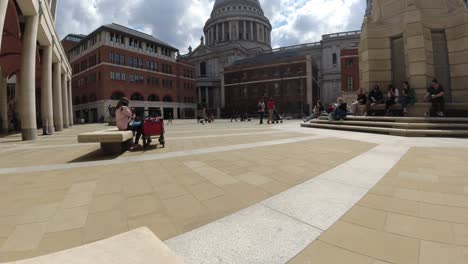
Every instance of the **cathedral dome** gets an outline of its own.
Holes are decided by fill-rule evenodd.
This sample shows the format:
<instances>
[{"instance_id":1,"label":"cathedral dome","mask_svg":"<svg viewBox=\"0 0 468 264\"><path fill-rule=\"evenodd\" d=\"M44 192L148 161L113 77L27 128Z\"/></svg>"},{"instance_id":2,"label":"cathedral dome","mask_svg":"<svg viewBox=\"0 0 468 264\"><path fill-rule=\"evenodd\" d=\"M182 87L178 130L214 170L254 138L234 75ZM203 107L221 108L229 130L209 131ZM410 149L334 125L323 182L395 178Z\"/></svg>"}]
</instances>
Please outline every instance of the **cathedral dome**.
<instances>
[{"instance_id":1,"label":"cathedral dome","mask_svg":"<svg viewBox=\"0 0 468 264\"><path fill-rule=\"evenodd\" d=\"M234 42L239 43L248 48L254 48L259 47L265 50L271 49L271 33L272 27L269 20L265 16L261 6L259 0L216 0L210 18L206 23L204 29L206 45L211 46L221 45Z\"/></svg>"}]
</instances>

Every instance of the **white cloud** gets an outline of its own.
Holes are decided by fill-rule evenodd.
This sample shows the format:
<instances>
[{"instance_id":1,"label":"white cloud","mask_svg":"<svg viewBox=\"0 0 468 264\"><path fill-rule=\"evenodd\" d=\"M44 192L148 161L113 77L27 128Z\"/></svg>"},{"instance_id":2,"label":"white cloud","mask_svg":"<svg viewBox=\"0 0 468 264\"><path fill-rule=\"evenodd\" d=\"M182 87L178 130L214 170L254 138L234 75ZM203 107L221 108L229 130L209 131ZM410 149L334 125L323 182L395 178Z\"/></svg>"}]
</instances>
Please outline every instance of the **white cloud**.
<instances>
[{"instance_id":1,"label":"white cloud","mask_svg":"<svg viewBox=\"0 0 468 264\"><path fill-rule=\"evenodd\" d=\"M146 32L180 49L182 53L186 52L189 45L195 48L198 44L204 24L210 15L215 0L81 0L59 0L57 26L59 33L63 38L68 33L87 34L104 24L117 23ZM321 35L334 32L359 29L365 9L365 0L260 0L266 15L270 20L274 29L272 33L272 43L275 47L316 41L320 40Z\"/></svg>"}]
</instances>

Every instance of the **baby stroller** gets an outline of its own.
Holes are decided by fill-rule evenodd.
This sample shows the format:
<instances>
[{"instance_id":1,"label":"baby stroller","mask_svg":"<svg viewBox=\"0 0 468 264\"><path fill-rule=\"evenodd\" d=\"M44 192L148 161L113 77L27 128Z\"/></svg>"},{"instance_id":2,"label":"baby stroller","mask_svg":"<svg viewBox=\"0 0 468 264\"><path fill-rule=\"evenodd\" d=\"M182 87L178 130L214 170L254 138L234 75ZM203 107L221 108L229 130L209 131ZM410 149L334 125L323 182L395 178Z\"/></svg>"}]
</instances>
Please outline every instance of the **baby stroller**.
<instances>
[{"instance_id":1,"label":"baby stroller","mask_svg":"<svg viewBox=\"0 0 468 264\"><path fill-rule=\"evenodd\" d=\"M276 111L274 111L273 114L273 123L279 124L277 123L283 123L283 120L279 113Z\"/></svg>"},{"instance_id":2,"label":"baby stroller","mask_svg":"<svg viewBox=\"0 0 468 264\"><path fill-rule=\"evenodd\" d=\"M152 141L152 137L160 136L158 140L160 145L164 148L165 147L165 143L164 134L165 133L164 126L164 122L163 118L159 117L154 117L156 118L147 118L144 120L143 127L143 148L145 149L150 145ZM156 143L156 147L157 149L157 145Z\"/></svg>"}]
</instances>

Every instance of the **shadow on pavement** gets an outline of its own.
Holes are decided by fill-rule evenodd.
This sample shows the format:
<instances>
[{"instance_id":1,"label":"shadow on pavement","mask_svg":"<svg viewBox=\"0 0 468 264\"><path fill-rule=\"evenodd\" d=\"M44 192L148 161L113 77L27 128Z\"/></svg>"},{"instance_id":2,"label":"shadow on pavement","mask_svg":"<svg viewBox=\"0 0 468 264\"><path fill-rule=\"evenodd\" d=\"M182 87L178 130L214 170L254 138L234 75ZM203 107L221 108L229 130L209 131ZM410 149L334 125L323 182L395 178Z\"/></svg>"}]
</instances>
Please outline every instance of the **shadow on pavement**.
<instances>
[{"instance_id":1,"label":"shadow on pavement","mask_svg":"<svg viewBox=\"0 0 468 264\"><path fill-rule=\"evenodd\" d=\"M112 160L117 158L123 154L124 153L112 154L107 154L103 153L100 149L98 149L94 151L77 158L68 162L69 163L73 163L88 162L95 161Z\"/></svg>"}]
</instances>

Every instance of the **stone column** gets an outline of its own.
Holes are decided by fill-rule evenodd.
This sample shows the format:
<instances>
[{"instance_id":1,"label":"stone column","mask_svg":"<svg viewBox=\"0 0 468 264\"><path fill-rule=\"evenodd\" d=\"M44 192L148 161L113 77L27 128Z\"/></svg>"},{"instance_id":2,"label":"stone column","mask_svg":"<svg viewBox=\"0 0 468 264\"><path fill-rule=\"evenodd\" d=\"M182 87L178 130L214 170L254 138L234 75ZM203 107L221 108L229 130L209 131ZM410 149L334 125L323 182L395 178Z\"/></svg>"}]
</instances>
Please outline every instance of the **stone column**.
<instances>
[{"instance_id":1,"label":"stone column","mask_svg":"<svg viewBox=\"0 0 468 264\"><path fill-rule=\"evenodd\" d=\"M177 109L179 108L175 107L173 109L173 119L178 119L179 117L178 118L178 113Z\"/></svg>"},{"instance_id":2,"label":"stone column","mask_svg":"<svg viewBox=\"0 0 468 264\"><path fill-rule=\"evenodd\" d=\"M247 23L244 19L243 24L243 36L244 40L247 40Z\"/></svg>"},{"instance_id":3,"label":"stone column","mask_svg":"<svg viewBox=\"0 0 468 264\"><path fill-rule=\"evenodd\" d=\"M3 33L4 24L6 15L6 13L8 5L8 0L0 0L0 32ZM0 34L0 49L1 51L2 35L4 34Z\"/></svg>"},{"instance_id":4,"label":"stone column","mask_svg":"<svg viewBox=\"0 0 468 264\"><path fill-rule=\"evenodd\" d=\"M3 77L3 74L0 68L0 134L4 133L8 133L8 111L7 92L7 82L6 78Z\"/></svg>"},{"instance_id":5,"label":"stone column","mask_svg":"<svg viewBox=\"0 0 468 264\"><path fill-rule=\"evenodd\" d=\"M54 132L53 106L52 83L52 46L50 45L44 47L43 53L42 64L42 71L41 98L41 109L43 133L44 135L53 134Z\"/></svg>"},{"instance_id":6,"label":"stone column","mask_svg":"<svg viewBox=\"0 0 468 264\"><path fill-rule=\"evenodd\" d=\"M225 85L224 72L224 68L222 68L221 71L220 75L221 81L221 90L220 92L221 108L225 108Z\"/></svg>"},{"instance_id":7,"label":"stone column","mask_svg":"<svg viewBox=\"0 0 468 264\"><path fill-rule=\"evenodd\" d=\"M254 38L254 22L252 21L250 21L250 40L252 40L253 42Z\"/></svg>"},{"instance_id":8,"label":"stone column","mask_svg":"<svg viewBox=\"0 0 468 264\"><path fill-rule=\"evenodd\" d=\"M59 63L54 63L53 66L53 113L54 119L55 131L63 131L62 98L61 77L61 64Z\"/></svg>"},{"instance_id":9,"label":"stone column","mask_svg":"<svg viewBox=\"0 0 468 264\"><path fill-rule=\"evenodd\" d=\"M221 23L222 27L221 29L222 35L222 41L225 41L225 22L223 22Z\"/></svg>"},{"instance_id":10,"label":"stone column","mask_svg":"<svg viewBox=\"0 0 468 264\"><path fill-rule=\"evenodd\" d=\"M36 86L35 80L36 62L36 50L37 36L39 17L38 15L34 15L25 18L25 28L23 42L21 64L21 95L19 99L21 108L20 115L22 134L22 140L35 140L37 137L36 110L35 92Z\"/></svg>"},{"instance_id":11,"label":"stone column","mask_svg":"<svg viewBox=\"0 0 468 264\"><path fill-rule=\"evenodd\" d=\"M67 79L68 97L69 115L69 126L73 126L74 124L74 119L73 104L72 87L71 82L71 78L69 75Z\"/></svg>"},{"instance_id":12,"label":"stone column","mask_svg":"<svg viewBox=\"0 0 468 264\"><path fill-rule=\"evenodd\" d=\"M217 24L215 25L216 31L216 38L215 43L219 42L219 24Z\"/></svg>"},{"instance_id":13,"label":"stone column","mask_svg":"<svg viewBox=\"0 0 468 264\"><path fill-rule=\"evenodd\" d=\"M62 74L61 78L62 84L62 108L63 122L63 126L64 128L68 128L69 126L69 115L68 110L69 112L68 105L68 94L67 81L66 74Z\"/></svg>"},{"instance_id":14,"label":"stone column","mask_svg":"<svg viewBox=\"0 0 468 264\"><path fill-rule=\"evenodd\" d=\"M307 76L306 83L306 93L308 108L308 112L311 113L312 113L313 109L313 87L312 78L312 59L311 55L307 55L306 58L306 78ZM300 88L303 89L303 87Z\"/></svg>"},{"instance_id":15,"label":"stone column","mask_svg":"<svg viewBox=\"0 0 468 264\"><path fill-rule=\"evenodd\" d=\"M228 21L228 28L229 26L228 30L229 34L229 39L230 41L233 40L232 35L232 28L231 21Z\"/></svg>"},{"instance_id":16,"label":"stone column","mask_svg":"<svg viewBox=\"0 0 468 264\"><path fill-rule=\"evenodd\" d=\"M209 87L205 87L205 95L206 101L205 99L206 108L209 108Z\"/></svg>"},{"instance_id":17,"label":"stone column","mask_svg":"<svg viewBox=\"0 0 468 264\"><path fill-rule=\"evenodd\" d=\"M202 97L201 91L201 87L197 87L198 97L198 102L199 104L202 103L202 98L201 95Z\"/></svg>"}]
</instances>

